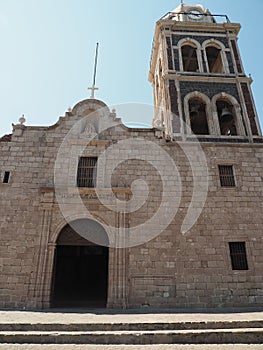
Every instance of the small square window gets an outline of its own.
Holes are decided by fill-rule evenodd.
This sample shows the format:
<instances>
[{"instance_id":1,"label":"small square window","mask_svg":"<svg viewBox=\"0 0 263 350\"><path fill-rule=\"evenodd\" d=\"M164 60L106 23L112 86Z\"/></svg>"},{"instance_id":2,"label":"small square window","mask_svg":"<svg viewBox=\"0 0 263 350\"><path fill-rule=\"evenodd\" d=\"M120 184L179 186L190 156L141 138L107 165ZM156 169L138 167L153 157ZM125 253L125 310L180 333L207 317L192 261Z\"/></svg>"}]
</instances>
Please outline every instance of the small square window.
<instances>
[{"instance_id":1,"label":"small square window","mask_svg":"<svg viewBox=\"0 0 263 350\"><path fill-rule=\"evenodd\" d=\"M97 166L97 157L80 157L79 159L77 177L77 186L80 187L85 187L92 188L96 187L96 178L97 170L96 172Z\"/></svg>"},{"instance_id":2,"label":"small square window","mask_svg":"<svg viewBox=\"0 0 263 350\"><path fill-rule=\"evenodd\" d=\"M4 174L3 179L3 183L9 183L10 175L10 171L5 171Z\"/></svg>"},{"instance_id":3,"label":"small square window","mask_svg":"<svg viewBox=\"0 0 263 350\"><path fill-rule=\"evenodd\" d=\"M219 170L219 174L221 187L234 187L236 186L233 167L232 165L220 165L218 166Z\"/></svg>"},{"instance_id":4,"label":"small square window","mask_svg":"<svg viewBox=\"0 0 263 350\"><path fill-rule=\"evenodd\" d=\"M248 264L247 260L246 247L245 242L229 242L230 256L231 258L232 270L248 270Z\"/></svg>"}]
</instances>

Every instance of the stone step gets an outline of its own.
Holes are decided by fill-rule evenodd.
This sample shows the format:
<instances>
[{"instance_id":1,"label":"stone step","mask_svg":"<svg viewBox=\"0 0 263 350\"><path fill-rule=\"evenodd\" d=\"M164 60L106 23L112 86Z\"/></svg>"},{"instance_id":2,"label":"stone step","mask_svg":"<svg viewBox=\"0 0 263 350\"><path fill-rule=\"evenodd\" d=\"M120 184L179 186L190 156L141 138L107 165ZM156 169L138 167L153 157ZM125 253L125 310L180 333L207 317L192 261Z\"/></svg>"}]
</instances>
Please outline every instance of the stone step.
<instances>
[{"instance_id":1,"label":"stone step","mask_svg":"<svg viewBox=\"0 0 263 350\"><path fill-rule=\"evenodd\" d=\"M149 345L93 345L59 344L20 344L0 344L0 350L263 350L263 345L255 344L216 344L212 344L206 345L202 344L188 345L167 345L167 344Z\"/></svg>"},{"instance_id":2,"label":"stone step","mask_svg":"<svg viewBox=\"0 0 263 350\"><path fill-rule=\"evenodd\" d=\"M8 323L0 324L0 331L55 331L59 332L66 331L78 331L82 332L97 331L149 331L160 330L158 331L167 330L179 330L218 329L226 329L249 328L263 328L263 320L261 321L210 321L204 322L160 322L154 323L144 322L110 323Z\"/></svg>"},{"instance_id":3,"label":"stone step","mask_svg":"<svg viewBox=\"0 0 263 350\"><path fill-rule=\"evenodd\" d=\"M0 343L41 344L100 344L115 345L120 344L135 345L158 344L231 344L235 343L246 344L263 344L263 328L243 328L241 329L208 329L186 330L173 330L135 331L97 331L89 332L73 331L69 332L61 331L57 332L47 331L30 331L26 332L20 331L0 331Z\"/></svg>"}]
</instances>

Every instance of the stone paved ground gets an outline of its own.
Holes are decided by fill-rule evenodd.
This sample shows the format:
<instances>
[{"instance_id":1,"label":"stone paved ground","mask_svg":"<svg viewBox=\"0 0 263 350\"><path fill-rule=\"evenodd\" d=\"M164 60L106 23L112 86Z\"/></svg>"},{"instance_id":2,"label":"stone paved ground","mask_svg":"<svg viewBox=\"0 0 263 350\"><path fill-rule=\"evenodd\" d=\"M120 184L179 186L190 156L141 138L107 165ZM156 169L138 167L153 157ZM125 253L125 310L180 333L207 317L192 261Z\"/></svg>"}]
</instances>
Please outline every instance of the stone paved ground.
<instances>
[{"instance_id":1,"label":"stone paved ground","mask_svg":"<svg viewBox=\"0 0 263 350\"><path fill-rule=\"evenodd\" d=\"M127 310L123 311L103 310L91 310L70 312L69 310L25 311L14 311L0 310L0 330L3 323L12 323L16 324L21 323L81 323L146 323L171 322L230 321L252 321L263 320L263 311L255 311L245 312L242 310L231 312L226 310L220 312L212 311L204 313L199 311L191 313L173 310L148 310L143 312L142 310ZM251 350L263 350L263 345L249 345L245 344L225 345L146 345L142 346L138 345L65 345L32 345L26 344L22 345L16 344L0 344L0 350Z\"/></svg>"},{"instance_id":2,"label":"stone paved ground","mask_svg":"<svg viewBox=\"0 0 263 350\"><path fill-rule=\"evenodd\" d=\"M139 323L183 322L230 321L252 321L263 320L263 310L246 312L243 310L236 310L233 312L226 310L218 312L212 310L204 313L199 311L191 310L192 314L188 311L168 310L127 310L123 311L113 310L98 310L77 311L63 310L29 311L14 311L0 310L0 324L3 323Z\"/></svg>"},{"instance_id":3,"label":"stone paved ground","mask_svg":"<svg viewBox=\"0 0 263 350\"><path fill-rule=\"evenodd\" d=\"M124 346L120 345L112 345L114 346L106 345L44 345L27 345L29 344L22 345L0 344L0 350L263 350L263 345L249 345L245 344L225 345L162 345L147 345L143 346L135 345L131 346L131 345Z\"/></svg>"}]
</instances>

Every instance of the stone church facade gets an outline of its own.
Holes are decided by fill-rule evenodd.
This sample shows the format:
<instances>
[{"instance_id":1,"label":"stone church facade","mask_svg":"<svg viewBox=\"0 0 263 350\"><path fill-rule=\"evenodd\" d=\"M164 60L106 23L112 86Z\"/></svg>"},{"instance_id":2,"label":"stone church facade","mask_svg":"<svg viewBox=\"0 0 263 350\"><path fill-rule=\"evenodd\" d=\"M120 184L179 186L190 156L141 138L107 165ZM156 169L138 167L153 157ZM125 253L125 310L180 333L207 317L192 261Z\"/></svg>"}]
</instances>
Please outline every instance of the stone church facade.
<instances>
[{"instance_id":1,"label":"stone church facade","mask_svg":"<svg viewBox=\"0 0 263 350\"><path fill-rule=\"evenodd\" d=\"M159 20L156 25L149 77L153 87L155 112L152 129L130 128L124 126L114 110L110 110L106 104L96 99L88 99L80 102L54 125L46 127L27 126L23 118L13 128L13 134L0 137L0 238L0 308L97 307L120 308L154 307L189 308L263 306L263 269L262 204L263 142L258 118L250 86L252 81L244 72L237 42L240 25L229 21L227 17L214 16L200 5L192 6L183 4Z\"/></svg>"}]
</instances>

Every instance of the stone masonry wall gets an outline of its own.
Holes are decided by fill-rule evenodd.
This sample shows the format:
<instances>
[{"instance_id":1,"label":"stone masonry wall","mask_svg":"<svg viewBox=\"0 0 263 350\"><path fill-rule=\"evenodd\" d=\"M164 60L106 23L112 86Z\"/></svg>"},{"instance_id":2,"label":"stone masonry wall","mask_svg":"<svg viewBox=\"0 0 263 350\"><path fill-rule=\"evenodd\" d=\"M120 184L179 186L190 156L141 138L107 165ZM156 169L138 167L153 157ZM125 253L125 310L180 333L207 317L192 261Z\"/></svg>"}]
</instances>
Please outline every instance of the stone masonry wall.
<instances>
[{"instance_id":1,"label":"stone masonry wall","mask_svg":"<svg viewBox=\"0 0 263 350\"><path fill-rule=\"evenodd\" d=\"M262 306L263 302L262 213L262 172L263 149L261 145L247 144L228 144L204 143L202 148L206 156L209 175L209 189L203 211L193 227L184 235L180 232L181 226L191 202L193 191L193 175L189 161L179 144L158 139L153 131L114 128L103 133L103 140L113 143L130 138L136 138L151 142L169 155L178 168L182 185L182 192L177 212L172 221L163 232L140 246L127 248L125 252L110 252L110 259L118 254L119 268L127 261L125 276L120 287L113 259L109 264L111 271L108 289L121 288L123 295L118 297L125 299L128 307L150 306L155 307L209 307ZM32 128L26 127L21 136L13 136L11 142L0 142L0 172L10 171L10 182L6 184L0 183L0 235L1 239L0 252L0 307L29 308L49 305L55 240L60 230L66 222L60 211L53 193L54 179L54 163L60 144L77 117L67 117L54 128ZM129 159L118 165L112 175L111 186L118 189L121 200L129 200L132 195L123 194L132 184L135 180L143 179L148 185L146 200L142 206L127 216L125 226L131 228L144 223L151 218L162 204L163 184L160 171L143 159L150 155L153 160L156 154L154 149L145 148L145 154L141 153L141 159ZM249 271L232 271L228 246L231 241L246 242ZM86 197L84 202L98 222L108 222L113 225L120 225L121 218L100 203L98 199ZM233 164L237 186L232 188L222 188L219 181L218 164ZM86 154L99 155L105 147L97 143L87 149ZM172 182L176 179L171 174L172 167L164 162L161 166L166 168ZM112 296L114 292L110 292L113 307L119 305ZM142 197L147 192L143 186Z\"/></svg>"},{"instance_id":2,"label":"stone masonry wall","mask_svg":"<svg viewBox=\"0 0 263 350\"><path fill-rule=\"evenodd\" d=\"M189 232L183 236L180 232L180 227L190 200L186 194L181 203L179 212L173 221L163 233L155 239L143 246L131 249L129 254L130 264L130 306L138 306L143 304L152 305L166 305L174 307L233 307L262 305L263 299L262 294L263 282L261 278L263 241L261 236L262 228L262 199L260 194L262 183L261 169L262 165L262 149L249 146L221 146L215 144L203 146L208 160L210 181L208 197L203 211L197 222ZM249 271L232 271L228 243L233 241L246 242L247 248ZM233 164L236 173L237 187L233 188L222 188L219 183L218 164ZM187 189L187 181L191 187L191 175L181 160L180 165ZM147 282L143 279L147 275Z\"/></svg>"}]
</instances>

